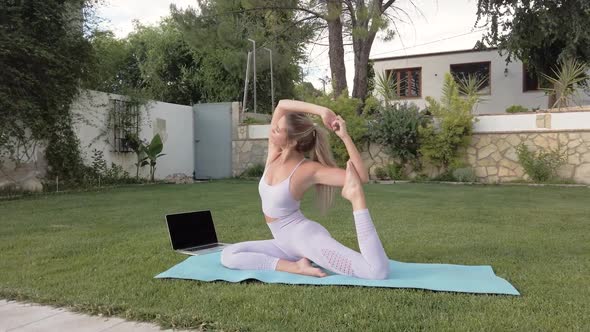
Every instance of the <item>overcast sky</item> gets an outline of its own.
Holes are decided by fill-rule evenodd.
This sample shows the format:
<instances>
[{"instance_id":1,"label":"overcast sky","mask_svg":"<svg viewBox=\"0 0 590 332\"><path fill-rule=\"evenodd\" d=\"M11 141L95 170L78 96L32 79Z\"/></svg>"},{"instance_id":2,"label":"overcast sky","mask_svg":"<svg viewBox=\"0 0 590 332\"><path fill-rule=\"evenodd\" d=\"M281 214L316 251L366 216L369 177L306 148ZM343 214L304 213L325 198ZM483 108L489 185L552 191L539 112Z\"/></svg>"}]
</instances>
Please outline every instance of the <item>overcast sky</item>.
<instances>
[{"instance_id":1,"label":"overcast sky","mask_svg":"<svg viewBox=\"0 0 590 332\"><path fill-rule=\"evenodd\" d=\"M477 0L454 0L450 1L424 0L412 0L419 10L410 5L409 0L398 0L397 5L408 12L412 22L397 22L399 35L389 42L383 42L379 38L375 40L371 52L371 58L381 58L385 57L465 49L472 48L476 41L480 39L483 32L474 27L476 12ZM106 4L99 10L98 15L105 20L102 26L111 30L119 37L124 37L133 30L132 20L137 20L145 24L156 24L161 17L169 15L169 7L172 2L180 8L191 6L196 7L196 0L159 0L155 1L135 0L106 0ZM303 65L304 72L307 80L311 82L318 88L322 87L319 78L330 75L327 47L317 46L308 46L308 54L310 62ZM348 84L352 92L353 66L353 56L349 48L345 56ZM409 21L406 17L402 15L402 19Z\"/></svg>"}]
</instances>

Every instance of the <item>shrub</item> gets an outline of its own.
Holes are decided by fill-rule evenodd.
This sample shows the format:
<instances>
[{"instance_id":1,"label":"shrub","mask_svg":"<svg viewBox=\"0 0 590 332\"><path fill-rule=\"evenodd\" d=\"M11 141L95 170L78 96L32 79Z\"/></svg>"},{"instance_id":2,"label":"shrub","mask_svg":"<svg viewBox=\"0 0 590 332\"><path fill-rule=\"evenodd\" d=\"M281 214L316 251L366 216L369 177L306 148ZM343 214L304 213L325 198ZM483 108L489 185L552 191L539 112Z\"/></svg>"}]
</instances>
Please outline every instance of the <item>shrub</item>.
<instances>
[{"instance_id":1,"label":"shrub","mask_svg":"<svg viewBox=\"0 0 590 332\"><path fill-rule=\"evenodd\" d=\"M505 109L506 113L514 113L527 112L529 111L528 108L524 107L520 105L513 105Z\"/></svg>"},{"instance_id":2,"label":"shrub","mask_svg":"<svg viewBox=\"0 0 590 332\"><path fill-rule=\"evenodd\" d=\"M418 130L425 118L420 113L418 106L412 103L396 103L389 106L383 107L380 113L373 117L369 124L370 140L385 147L391 156L400 160L402 167L408 162L415 162L418 158L419 143Z\"/></svg>"},{"instance_id":3,"label":"shrub","mask_svg":"<svg viewBox=\"0 0 590 332\"><path fill-rule=\"evenodd\" d=\"M355 98L351 98L344 94L333 100L327 96L323 96L312 100L309 102L327 107L337 114L341 116L346 122L347 131L358 149L360 150L363 143L367 142L367 122L364 116L357 113L362 104L360 100ZM349 158L345 145L339 137L329 129L330 142L336 163L341 167L345 167L346 162Z\"/></svg>"},{"instance_id":4,"label":"shrub","mask_svg":"<svg viewBox=\"0 0 590 332\"><path fill-rule=\"evenodd\" d=\"M101 175L105 173L107 169L107 165L105 160L104 159L104 152L93 148L93 152L91 168L95 176Z\"/></svg>"},{"instance_id":5,"label":"shrub","mask_svg":"<svg viewBox=\"0 0 590 332\"><path fill-rule=\"evenodd\" d=\"M522 143L516 148L519 162L531 179L536 182L543 182L548 181L554 178L557 170L566 160L564 155L558 151L548 151L540 150L535 153L530 151L527 146Z\"/></svg>"},{"instance_id":6,"label":"shrub","mask_svg":"<svg viewBox=\"0 0 590 332\"><path fill-rule=\"evenodd\" d=\"M453 174L453 170L446 170L446 171L438 175L431 179L434 181L454 182L457 181Z\"/></svg>"},{"instance_id":7,"label":"shrub","mask_svg":"<svg viewBox=\"0 0 590 332\"><path fill-rule=\"evenodd\" d=\"M387 166L387 174L391 180L401 180L405 178L404 172L404 168L403 166L399 164L394 163Z\"/></svg>"},{"instance_id":8,"label":"shrub","mask_svg":"<svg viewBox=\"0 0 590 332\"><path fill-rule=\"evenodd\" d=\"M266 119L259 119L252 117L248 117L242 121L242 124L246 125L257 124L270 124L270 121Z\"/></svg>"},{"instance_id":9,"label":"shrub","mask_svg":"<svg viewBox=\"0 0 590 332\"><path fill-rule=\"evenodd\" d=\"M430 97L425 97L428 104L428 110L435 118L430 120L425 126L419 128L420 145L419 152L428 161L440 168L446 170L451 166L457 165L461 159L460 152L469 145L473 128L474 116L470 113L478 100L477 96L461 96L457 85L448 72L445 76L445 82L443 88L443 92L440 102Z\"/></svg>"},{"instance_id":10,"label":"shrub","mask_svg":"<svg viewBox=\"0 0 590 332\"><path fill-rule=\"evenodd\" d=\"M262 176L264 172L264 165L262 164L256 164L246 169L241 175L241 177L258 177L256 178L262 177Z\"/></svg>"},{"instance_id":11,"label":"shrub","mask_svg":"<svg viewBox=\"0 0 590 332\"><path fill-rule=\"evenodd\" d=\"M413 180L416 181L427 181L429 179L428 175L427 175L423 173L418 173L414 178Z\"/></svg>"},{"instance_id":12,"label":"shrub","mask_svg":"<svg viewBox=\"0 0 590 332\"><path fill-rule=\"evenodd\" d=\"M380 180L386 179L388 175L386 170L385 167L377 167L375 170L375 176Z\"/></svg>"},{"instance_id":13,"label":"shrub","mask_svg":"<svg viewBox=\"0 0 590 332\"><path fill-rule=\"evenodd\" d=\"M459 168L454 170L452 174L456 181L461 182L476 182L477 179L474 172L472 168L464 167L466 168Z\"/></svg>"}]
</instances>

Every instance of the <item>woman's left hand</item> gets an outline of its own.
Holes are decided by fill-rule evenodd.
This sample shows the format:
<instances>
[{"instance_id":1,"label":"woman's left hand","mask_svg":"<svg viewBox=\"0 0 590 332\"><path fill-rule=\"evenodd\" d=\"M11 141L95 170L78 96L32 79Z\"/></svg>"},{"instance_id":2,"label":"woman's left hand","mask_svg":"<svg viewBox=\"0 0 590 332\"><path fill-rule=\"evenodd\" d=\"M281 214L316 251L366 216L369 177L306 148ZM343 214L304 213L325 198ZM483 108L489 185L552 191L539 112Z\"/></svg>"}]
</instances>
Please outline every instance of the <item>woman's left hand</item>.
<instances>
[{"instance_id":1,"label":"woman's left hand","mask_svg":"<svg viewBox=\"0 0 590 332\"><path fill-rule=\"evenodd\" d=\"M322 114L321 115L322 121L326 128L333 130L332 125L337 116L336 115L333 111L327 108L326 108Z\"/></svg>"},{"instance_id":2,"label":"woman's left hand","mask_svg":"<svg viewBox=\"0 0 590 332\"><path fill-rule=\"evenodd\" d=\"M336 116L336 119L332 122L331 126L337 136L343 139L348 136L347 130L346 128L346 124L344 120L341 116Z\"/></svg>"}]
</instances>

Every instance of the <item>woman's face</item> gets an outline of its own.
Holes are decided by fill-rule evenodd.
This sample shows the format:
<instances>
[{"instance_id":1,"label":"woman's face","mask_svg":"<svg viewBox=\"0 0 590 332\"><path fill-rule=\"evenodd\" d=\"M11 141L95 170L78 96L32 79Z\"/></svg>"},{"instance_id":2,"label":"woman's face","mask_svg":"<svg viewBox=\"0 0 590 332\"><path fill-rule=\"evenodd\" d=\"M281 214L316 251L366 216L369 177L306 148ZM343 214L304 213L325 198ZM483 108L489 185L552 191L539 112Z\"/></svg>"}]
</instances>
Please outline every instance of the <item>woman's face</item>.
<instances>
[{"instance_id":1,"label":"woman's face","mask_svg":"<svg viewBox=\"0 0 590 332\"><path fill-rule=\"evenodd\" d=\"M279 119L278 123L275 127L271 128L271 134L270 139L273 144L282 148L286 148L288 140L287 135L287 130L286 117L284 116L280 119Z\"/></svg>"}]
</instances>

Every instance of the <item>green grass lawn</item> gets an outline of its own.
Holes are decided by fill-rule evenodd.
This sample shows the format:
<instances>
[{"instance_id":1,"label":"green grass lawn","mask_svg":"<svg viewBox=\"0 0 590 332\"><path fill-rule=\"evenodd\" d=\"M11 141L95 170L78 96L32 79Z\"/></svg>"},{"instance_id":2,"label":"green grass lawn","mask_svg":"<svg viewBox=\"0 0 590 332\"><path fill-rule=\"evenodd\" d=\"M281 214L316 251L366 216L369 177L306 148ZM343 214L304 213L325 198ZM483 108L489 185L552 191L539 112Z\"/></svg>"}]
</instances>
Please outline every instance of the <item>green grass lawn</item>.
<instances>
[{"instance_id":1,"label":"green grass lawn","mask_svg":"<svg viewBox=\"0 0 590 332\"><path fill-rule=\"evenodd\" d=\"M465 294L402 289L332 286L302 286L266 284L255 281L237 283L152 279L156 275L186 258L171 250L163 216L167 213L203 209L212 210L220 240L228 242L268 239L271 234L262 217L255 181L228 181L188 185L162 185L123 187L103 191L41 196L0 202L0 297L63 306L95 314L114 315L130 319L156 322L165 327L253 331L392 331L429 329L437 331L480 330L495 331L504 330L527 331L584 330L590 327L590 188L501 186L468 186L425 184L366 185L369 207L388 256L398 261L447 263L492 266L497 275L508 280L522 293L521 297ZM327 216L321 217L314 211L310 193L301 207L308 217L321 223L342 243L358 250L350 206L340 198Z\"/></svg>"}]
</instances>

